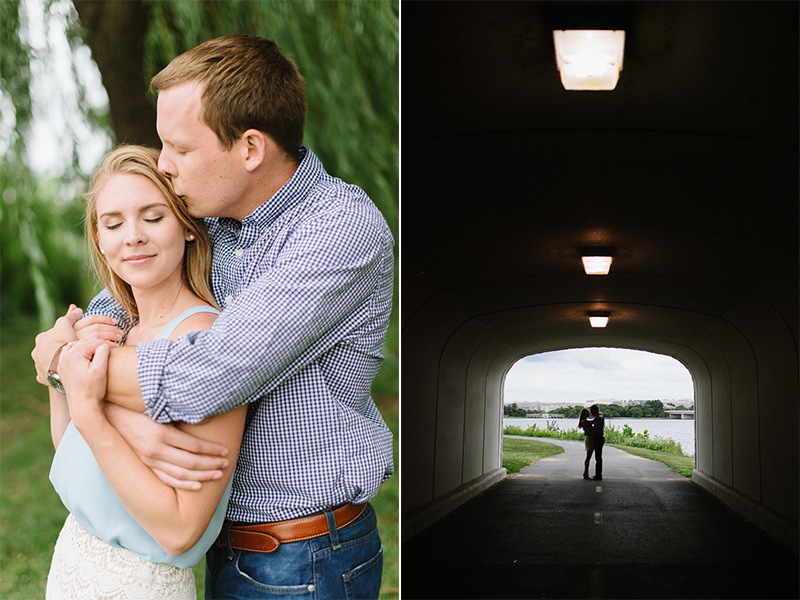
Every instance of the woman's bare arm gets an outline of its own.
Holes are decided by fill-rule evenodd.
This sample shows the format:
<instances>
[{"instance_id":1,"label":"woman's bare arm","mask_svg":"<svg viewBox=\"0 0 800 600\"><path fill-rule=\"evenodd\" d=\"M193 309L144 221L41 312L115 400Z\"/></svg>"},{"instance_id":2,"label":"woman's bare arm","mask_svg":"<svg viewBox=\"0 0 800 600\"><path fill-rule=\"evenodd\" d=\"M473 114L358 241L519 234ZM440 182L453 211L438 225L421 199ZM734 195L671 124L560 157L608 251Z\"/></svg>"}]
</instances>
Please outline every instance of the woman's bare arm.
<instances>
[{"instance_id":1,"label":"woman's bare arm","mask_svg":"<svg viewBox=\"0 0 800 600\"><path fill-rule=\"evenodd\" d=\"M140 413L106 402L104 406L104 413L111 424L115 427L144 463L153 470L162 482L172 487L190 490L200 489L202 482L213 480L222 477L222 469L228 465L228 450L220 445L196 436L190 433L191 429L186 432L170 424L157 423L144 413Z\"/></svg>"},{"instance_id":2,"label":"woman's bare arm","mask_svg":"<svg viewBox=\"0 0 800 600\"><path fill-rule=\"evenodd\" d=\"M235 464L232 460L222 471L222 478L205 483L200 490L175 489L162 481L142 461L118 431L110 424L103 411L102 402L106 389L109 348L105 345L92 350L94 344L80 342L62 353L60 372L65 385L72 420L87 442L106 477L125 508L170 555L178 555L190 549L204 533L232 475ZM193 426L181 425L181 429L196 436L227 447L232 457L237 456L242 437L247 407L241 407ZM173 335L179 335L192 323L188 323ZM205 323L194 322L194 329L202 328Z\"/></svg>"},{"instance_id":3,"label":"woman's bare arm","mask_svg":"<svg viewBox=\"0 0 800 600\"><path fill-rule=\"evenodd\" d=\"M156 423L142 413L145 409L139 386L137 372L137 359L135 347L119 347L115 345L110 349L105 410L106 418L116 428L142 461L155 472L161 481L173 487L189 490L200 489L204 482L217 479L222 475L221 469L228 464L229 449L220 445L193 435L191 430L182 431L170 425ZM91 315L77 322L74 326L78 339L87 341L86 352L93 354L102 343L119 339L118 330L111 318ZM215 315L207 313L199 313L182 322L172 335L173 340L186 332L209 328L213 323Z\"/></svg>"},{"instance_id":4,"label":"woman's bare arm","mask_svg":"<svg viewBox=\"0 0 800 600\"><path fill-rule=\"evenodd\" d=\"M206 482L199 491L176 489L162 482L139 458L118 432L105 418L102 409L74 410L73 420L95 456L102 470L124 507L167 553L174 556L188 551L204 533L231 477L235 464L234 460L225 468L221 479ZM233 456L238 454L244 427L246 407L241 407L197 425L183 426L192 433L230 448ZM86 403L85 399L70 397L71 405Z\"/></svg>"},{"instance_id":5,"label":"woman's bare arm","mask_svg":"<svg viewBox=\"0 0 800 600\"><path fill-rule=\"evenodd\" d=\"M50 423L51 435L54 447L57 449L61 439L70 421L70 415L66 396L49 386L50 414Z\"/></svg>"}]
</instances>

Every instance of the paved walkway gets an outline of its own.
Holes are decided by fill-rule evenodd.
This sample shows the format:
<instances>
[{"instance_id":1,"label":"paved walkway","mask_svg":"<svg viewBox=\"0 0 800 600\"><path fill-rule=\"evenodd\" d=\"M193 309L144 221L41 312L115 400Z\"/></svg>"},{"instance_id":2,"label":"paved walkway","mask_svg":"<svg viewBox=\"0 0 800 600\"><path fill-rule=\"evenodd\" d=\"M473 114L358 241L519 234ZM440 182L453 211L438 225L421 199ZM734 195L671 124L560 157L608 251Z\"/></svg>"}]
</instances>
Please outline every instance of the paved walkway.
<instances>
[{"instance_id":1,"label":"paved walkway","mask_svg":"<svg viewBox=\"0 0 800 600\"><path fill-rule=\"evenodd\" d=\"M402 546L401 598L799 598L798 556L734 513L700 487L661 464L612 448L604 448L604 481L583 480L583 443L544 439L565 448L564 453L541 460L508 477Z\"/></svg>"}]
</instances>

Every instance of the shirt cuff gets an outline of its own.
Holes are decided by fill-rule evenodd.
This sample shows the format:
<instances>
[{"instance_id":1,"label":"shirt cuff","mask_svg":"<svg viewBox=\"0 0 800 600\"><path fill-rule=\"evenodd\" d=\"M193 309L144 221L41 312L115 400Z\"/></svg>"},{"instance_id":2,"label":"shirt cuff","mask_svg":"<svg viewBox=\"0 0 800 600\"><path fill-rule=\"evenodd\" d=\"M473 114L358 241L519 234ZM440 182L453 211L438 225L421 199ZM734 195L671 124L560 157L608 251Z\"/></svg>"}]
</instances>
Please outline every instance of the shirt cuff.
<instances>
[{"instance_id":1,"label":"shirt cuff","mask_svg":"<svg viewBox=\"0 0 800 600\"><path fill-rule=\"evenodd\" d=\"M143 400L146 408L145 413L155 421L161 423L167 423L172 421L167 410L166 400L161 393L161 383L164 369L171 346L174 342L167 339L139 343L136 347L137 359L137 369L139 384Z\"/></svg>"}]
</instances>

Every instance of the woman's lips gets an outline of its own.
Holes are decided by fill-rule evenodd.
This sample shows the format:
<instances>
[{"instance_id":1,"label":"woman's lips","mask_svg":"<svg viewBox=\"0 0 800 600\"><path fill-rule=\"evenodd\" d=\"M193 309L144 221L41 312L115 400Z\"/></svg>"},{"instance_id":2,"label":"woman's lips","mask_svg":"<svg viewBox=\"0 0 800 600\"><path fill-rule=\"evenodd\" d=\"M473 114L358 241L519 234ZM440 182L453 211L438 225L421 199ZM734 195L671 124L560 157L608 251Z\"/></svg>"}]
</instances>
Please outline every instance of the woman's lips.
<instances>
[{"instance_id":1,"label":"woman's lips","mask_svg":"<svg viewBox=\"0 0 800 600\"><path fill-rule=\"evenodd\" d=\"M150 261L156 255L135 255L129 257L125 259L125 262L134 266L140 266Z\"/></svg>"}]
</instances>

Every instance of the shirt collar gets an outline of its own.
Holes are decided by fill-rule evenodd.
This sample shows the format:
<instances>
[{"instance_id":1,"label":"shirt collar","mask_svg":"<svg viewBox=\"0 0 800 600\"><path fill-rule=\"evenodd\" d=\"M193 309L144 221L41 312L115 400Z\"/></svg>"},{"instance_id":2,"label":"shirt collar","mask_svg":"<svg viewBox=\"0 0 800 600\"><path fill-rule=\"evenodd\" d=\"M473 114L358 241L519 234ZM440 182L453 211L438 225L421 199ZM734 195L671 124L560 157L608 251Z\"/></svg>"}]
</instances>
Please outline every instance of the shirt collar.
<instances>
[{"instance_id":1,"label":"shirt collar","mask_svg":"<svg viewBox=\"0 0 800 600\"><path fill-rule=\"evenodd\" d=\"M307 146L303 145L300 149L301 162L292 177L270 198L263 203L240 223L236 219L226 218L218 219L220 225L240 237L241 246L250 246L258 236L242 235L248 231L256 231L262 233L267 229L283 214L297 205L305 199L318 181L323 170L321 162Z\"/></svg>"}]
</instances>

